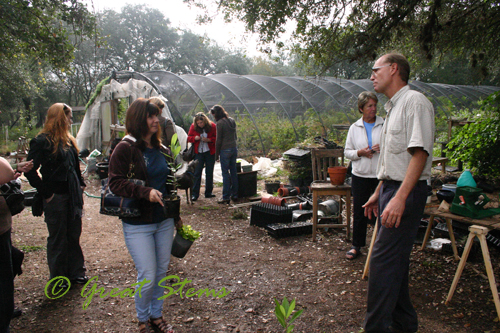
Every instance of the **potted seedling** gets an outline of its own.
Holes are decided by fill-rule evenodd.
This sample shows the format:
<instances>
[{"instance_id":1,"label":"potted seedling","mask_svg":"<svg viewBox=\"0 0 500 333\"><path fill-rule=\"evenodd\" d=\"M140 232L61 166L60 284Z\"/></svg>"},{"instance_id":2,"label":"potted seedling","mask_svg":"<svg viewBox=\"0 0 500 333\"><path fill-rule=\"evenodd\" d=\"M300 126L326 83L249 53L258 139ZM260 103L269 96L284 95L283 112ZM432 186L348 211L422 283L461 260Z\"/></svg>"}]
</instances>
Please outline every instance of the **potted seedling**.
<instances>
[{"instance_id":1,"label":"potted seedling","mask_svg":"<svg viewBox=\"0 0 500 333\"><path fill-rule=\"evenodd\" d=\"M178 229L173 241L171 253L174 256L178 258L183 258L186 254L193 243L193 242L201 236L201 233L195 230L189 225L184 225Z\"/></svg>"},{"instance_id":2,"label":"potted seedling","mask_svg":"<svg viewBox=\"0 0 500 333\"><path fill-rule=\"evenodd\" d=\"M176 161L182 149L179 143L177 133L172 136L170 148L171 150L171 155L165 155L167 158L167 162L171 170L170 175L168 175L166 183L168 192L162 199L164 204L163 208L166 217L172 217L176 220L178 220L180 215L180 196L177 195L177 180L175 176L176 172L182 167L182 163L177 163Z\"/></svg>"},{"instance_id":3,"label":"potted seedling","mask_svg":"<svg viewBox=\"0 0 500 333\"><path fill-rule=\"evenodd\" d=\"M265 182L265 188L267 193L272 194L277 192L280 187L281 183L280 179L276 177L271 177L273 178L266 179Z\"/></svg>"}]
</instances>

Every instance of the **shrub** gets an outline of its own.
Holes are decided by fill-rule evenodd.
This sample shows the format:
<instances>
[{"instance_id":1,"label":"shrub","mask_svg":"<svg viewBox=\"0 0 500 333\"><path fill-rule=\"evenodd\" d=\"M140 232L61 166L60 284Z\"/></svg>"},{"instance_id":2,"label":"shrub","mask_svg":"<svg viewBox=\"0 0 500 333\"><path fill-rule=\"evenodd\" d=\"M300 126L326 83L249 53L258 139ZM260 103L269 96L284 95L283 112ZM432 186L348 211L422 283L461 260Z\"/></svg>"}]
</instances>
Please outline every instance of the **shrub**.
<instances>
[{"instance_id":1,"label":"shrub","mask_svg":"<svg viewBox=\"0 0 500 333\"><path fill-rule=\"evenodd\" d=\"M462 160L469 168L475 168L478 174L495 178L500 176L500 146L500 107L500 92L496 92L489 96L484 101L480 102L480 108L477 110L474 123L466 124L463 128L459 129L452 139L448 144L448 148L451 152L451 159L454 161Z\"/></svg>"}]
</instances>

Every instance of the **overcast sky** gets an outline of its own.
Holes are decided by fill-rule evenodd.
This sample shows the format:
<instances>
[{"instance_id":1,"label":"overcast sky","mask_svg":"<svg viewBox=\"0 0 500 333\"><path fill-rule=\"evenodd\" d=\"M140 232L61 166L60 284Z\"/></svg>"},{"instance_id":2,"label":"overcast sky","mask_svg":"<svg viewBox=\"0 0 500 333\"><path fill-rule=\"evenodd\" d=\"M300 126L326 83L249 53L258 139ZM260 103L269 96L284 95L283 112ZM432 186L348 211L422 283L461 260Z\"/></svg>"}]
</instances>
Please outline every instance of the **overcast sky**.
<instances>
[{"instance_id":1,"label":"overcast sky","mask_svg":"<svg viewBox=\"0 0 500 333\"><path fill-rule=\"evenodd\" d=\"M257 49L257 36L245 33L244 23L238 21L230 24L224 23L221 15L215 19L213 23L209 24L200 25L196 23L196 16L201 12L195 7L190 8L180 0L85 0L82 1L88 4L90 11L101 11L105 9L111 9L118 11L127 4L139 5L143 4L151 8L155 8L161 11L171 22L171 26L175 28L188 29L199 35L206 35L210 38L216 41L219 45L228 49L243 48L249 56L256 56L263 55Z\"/></svg>"}]
</instances>

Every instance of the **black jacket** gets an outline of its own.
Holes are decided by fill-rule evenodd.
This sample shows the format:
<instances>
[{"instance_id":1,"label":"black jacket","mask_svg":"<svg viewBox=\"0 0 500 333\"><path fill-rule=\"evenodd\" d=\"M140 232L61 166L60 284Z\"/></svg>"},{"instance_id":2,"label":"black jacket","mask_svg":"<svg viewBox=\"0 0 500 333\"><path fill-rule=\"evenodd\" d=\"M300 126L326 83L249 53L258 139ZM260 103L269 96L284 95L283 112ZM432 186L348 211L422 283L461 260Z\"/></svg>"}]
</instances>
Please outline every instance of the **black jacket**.
<instances>
[{"instance_id":1,"label":"black jacket","mask_svg":"<svg viewBox=\"0 0 500 333\"><path fill-rule=\"evenodd\" d=\"M33 160L34 165L31 171L24 174L31 185L37 189L44 199L50 198L54 193L59 194L69 194L69 184L68 182L69 174L74 167L81 186L86 186L82 177L76 148L72 146L68 150L59 149L57 154L53 154L53 143L48 139L46 134L41 134L30 141L30 149L28 155L27 160ZM40 166L41 179L37 172Z\"/></svg>"}]
</instances>

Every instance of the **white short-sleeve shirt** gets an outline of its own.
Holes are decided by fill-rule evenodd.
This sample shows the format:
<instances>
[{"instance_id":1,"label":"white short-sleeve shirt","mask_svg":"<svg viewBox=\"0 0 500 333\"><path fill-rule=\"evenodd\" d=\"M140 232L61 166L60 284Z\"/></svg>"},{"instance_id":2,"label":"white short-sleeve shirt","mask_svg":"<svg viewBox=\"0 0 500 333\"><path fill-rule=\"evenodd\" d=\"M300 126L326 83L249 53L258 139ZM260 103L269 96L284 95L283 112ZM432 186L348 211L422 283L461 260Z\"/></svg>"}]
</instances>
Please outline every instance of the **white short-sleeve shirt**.
<instances>
[{"instance_id":1,"label":"white short-sleeve shirt","mask_svg":"<svg viewBox=\"0 0 500 333\"><path fill-rule=\"evenodd\" d=\"M412 148L418 147L422 147L429 155L419 180L425 180L429 178L431 174L435 126L434 123L434 108L431 102L422 94L414 90L410 90L408 84L401 89L384 105L387 115L381 135L381 149L380 156L377 167L377 178L381 180L388 180L403 181L412 156L411 154Z\"/></svg>"}]
</instances>

